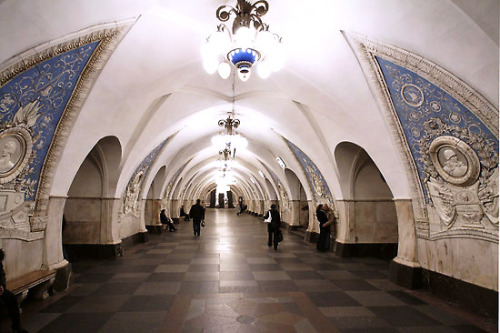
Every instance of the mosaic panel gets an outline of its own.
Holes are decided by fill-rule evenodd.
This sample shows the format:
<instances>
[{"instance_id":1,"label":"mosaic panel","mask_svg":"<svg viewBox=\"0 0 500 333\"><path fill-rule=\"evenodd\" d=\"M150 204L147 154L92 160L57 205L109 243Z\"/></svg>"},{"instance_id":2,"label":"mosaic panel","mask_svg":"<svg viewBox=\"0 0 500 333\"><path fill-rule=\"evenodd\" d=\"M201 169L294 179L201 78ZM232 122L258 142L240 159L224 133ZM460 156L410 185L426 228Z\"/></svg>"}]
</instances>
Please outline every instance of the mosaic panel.
<instances>
[{"instance_id":1,"label":"mosaic panel","mask_svg":"<svg viewBox=\"0 0 500 333\"><path fill-rule=\"evenodd\" d=\"M498 165L498 139L482 121L454 98L437 86L415 73L382 58L376 57L384 77L396 112L418 172L427 203L430 198L427 182L434 178L441 178L452 184L465 186L474 183L478 176L483 186L492 177ZM476 171L477 175L467 175L465 168L466 164L471 171ZM459 160L454 162L457 166L451 170L450 164L452 159ZM478 166L474 168L476 159ZM437 154L430 154L433 150Z\"/></svg>"},{"instance_id":2,"label":"mosaic panel","mask_svg":"<svg viewBox=\"0 0 500 333\"><path fill-rule=\"evenodd\" d=\"M4 160L0 161L3 166L0 172L1 182L0 189L22 191L26 193L26 200L34 200L36 194L43 165L62 116L84 69L99 44L99 40L76 48L60 54L33 66L12 78L0 87L0 148Z\"/></svg>"},{"instance_id":3,"label":"mosaic panel","mask_svg":"<svg viewBox=\"0 0 500 333\"><path fill-rule=\"evenodd\" d=\"M291 142L286 139L284 139L295 156L301 165L305 173L314 196L315 201L319 202L326 199L331 203L333 203L332 195L328 186L321 172L308 156L301 150Z\"/></svg>"},{"instance_id":4,"label":"mosaic panel","mask_svg":"<svg viewBox=\"0 0 500 333\"><path fill-rule=\"evenodd\" d=\"M143 160L136 169L129 181L125 191L123 211L125 214L130 213L135 213L137 210L138 199L142 190L143 182L147 175L151 166L157 158L171 137L169 137L156 146Z\"/></svg>"}]
</instances>

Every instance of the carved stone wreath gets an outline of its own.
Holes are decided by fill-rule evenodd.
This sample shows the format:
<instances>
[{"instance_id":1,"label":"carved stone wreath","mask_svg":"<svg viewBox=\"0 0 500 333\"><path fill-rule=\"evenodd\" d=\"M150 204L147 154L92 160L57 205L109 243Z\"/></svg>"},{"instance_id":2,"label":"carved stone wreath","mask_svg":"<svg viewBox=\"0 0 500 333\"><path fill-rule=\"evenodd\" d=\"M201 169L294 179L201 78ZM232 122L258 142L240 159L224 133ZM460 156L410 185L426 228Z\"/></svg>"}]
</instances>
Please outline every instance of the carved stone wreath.
<instances>
[{"instance_id":1,"label":"carved stone wreath","mask_svg":"<svg viewBox=\"0 0 500 333\"><path fill-rule=\"evenodd\" d=\"M446 181L452 184L465 186L473 184L478 178L480 171L480 161L472 148L460 139L450 136L440 136L433 141L430 145L429 152L430 158L439 175Z\"/></svg>"}]
</instances>

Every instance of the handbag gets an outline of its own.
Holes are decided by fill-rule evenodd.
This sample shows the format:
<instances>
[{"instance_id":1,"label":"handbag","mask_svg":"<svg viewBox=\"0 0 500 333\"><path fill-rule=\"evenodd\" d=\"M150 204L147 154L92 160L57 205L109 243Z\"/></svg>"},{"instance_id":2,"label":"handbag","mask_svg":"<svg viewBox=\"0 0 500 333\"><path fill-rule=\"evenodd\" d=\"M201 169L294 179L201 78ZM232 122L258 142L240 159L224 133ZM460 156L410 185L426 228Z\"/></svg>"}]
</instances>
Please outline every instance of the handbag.
<instances>
[{"instance_id":1,"label":"handbag","mask_svg":"<svg viewBox=\"0 0 500 333\"><path fill-rule=\"evenodd\" d=\"M281 230L279 230L278 235L278 242L282 242L283 240L283 235Z\"/></svg>"},{"instance_id":2,"label":"handbag","mask_svg":"<svg viewBox=\"0 0 500 333\"><path fill-rule=\"evenodd\" d=\"M205 221L202 221L201 223L201 227L205 227Z\"/></svg>"},{"instance_id":3,"label":"handbag","mask_svg":"<svg viewBox=\"0 0 500 333\"><path fill-rule=\"evenodd\" d=\"M273 220L272 219L271 211L268 211L269 216L267 217L269 218L264 219L263 222L268 223L269 223Z\"/></svg>"}]
</instances>

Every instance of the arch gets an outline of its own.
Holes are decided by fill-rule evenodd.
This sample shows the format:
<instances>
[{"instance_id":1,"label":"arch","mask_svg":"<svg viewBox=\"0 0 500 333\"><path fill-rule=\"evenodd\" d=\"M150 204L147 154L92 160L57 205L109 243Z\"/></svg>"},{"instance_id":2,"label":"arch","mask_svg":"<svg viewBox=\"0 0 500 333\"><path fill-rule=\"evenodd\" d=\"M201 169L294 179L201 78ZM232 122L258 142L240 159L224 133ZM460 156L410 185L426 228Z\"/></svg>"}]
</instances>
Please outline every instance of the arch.
<instances>
[{"instance_id":1,"label":"arch","mask_svg":"<svg viewBox=\"0 0 500 333\"><path fill-rule=\"evenodd\" d=\"M375 163L364 149L355 144L348 142L343 142L335 148L335 157L338 167L341 190L344 197L345 210L349 212L338 227L338 234L337 241L346 244L358 244L355 246L350 246L351 250L358 254L367 254L394 257L396 253L398 238L398 220L392 192Z\"/></svg>"},{"instance_id":2,"label":"arch","mask_svg":"<svg viewBox=\"0 0 500 333\"><path fill-rule=\"evenodd\" d=\"M68 245L73 244L100 244L107 243L113 239L111 224L112 224L112 211L109 207L109 200L115 192L119 176L119 166L121 162L122 150L119 140L115 137L105 137L96 144L82 163L75 176L69 189L64 211L65 226L63 232L63 244ZM74 251L69 251L68 256L79 255Z\"/></svg>"}]
</instances>

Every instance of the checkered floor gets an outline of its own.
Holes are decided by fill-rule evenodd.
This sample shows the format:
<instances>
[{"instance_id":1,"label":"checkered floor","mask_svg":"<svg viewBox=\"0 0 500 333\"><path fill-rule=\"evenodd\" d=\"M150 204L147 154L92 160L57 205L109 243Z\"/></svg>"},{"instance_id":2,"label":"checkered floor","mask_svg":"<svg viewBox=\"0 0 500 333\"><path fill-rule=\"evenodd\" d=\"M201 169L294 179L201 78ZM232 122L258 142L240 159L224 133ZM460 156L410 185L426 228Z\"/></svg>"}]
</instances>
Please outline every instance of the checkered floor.
<instances>
[{"instance_id":1,"label":"checkered floor","mask_svg":"<svg viewBox=\"0 0 500 333\"><path fill-rule=\"evenodd\" d=\"M123 257L114 260L73 262L72 286L68 292L55 295L42 303L26 301L22 317L23 326L31 332L296 332L497 332L497 322L486 320L436 298L423 291L408 291L388 281L388 262L372 258L341 258L329 253L320 253L315 250L315 245L304 241L299 237L285 232L284 239L277 251L267 246L267 228L258 218L245 214L237 216L234 210L209 210L207 212L207 226L202 229L200 238L194 238L191 222L181 221L176 232L150 236L150 241L128 250Z\"/></svg>"}]
</instances>

